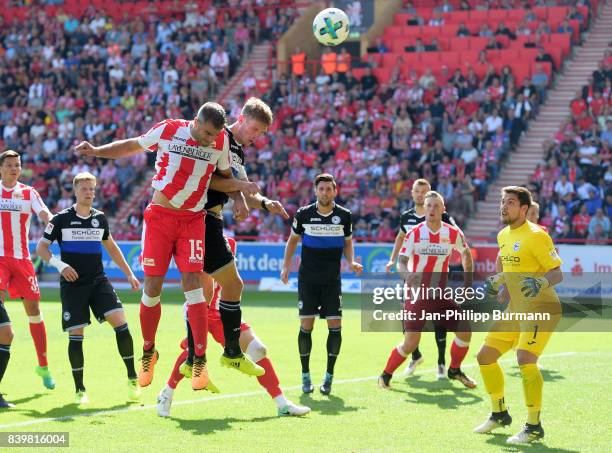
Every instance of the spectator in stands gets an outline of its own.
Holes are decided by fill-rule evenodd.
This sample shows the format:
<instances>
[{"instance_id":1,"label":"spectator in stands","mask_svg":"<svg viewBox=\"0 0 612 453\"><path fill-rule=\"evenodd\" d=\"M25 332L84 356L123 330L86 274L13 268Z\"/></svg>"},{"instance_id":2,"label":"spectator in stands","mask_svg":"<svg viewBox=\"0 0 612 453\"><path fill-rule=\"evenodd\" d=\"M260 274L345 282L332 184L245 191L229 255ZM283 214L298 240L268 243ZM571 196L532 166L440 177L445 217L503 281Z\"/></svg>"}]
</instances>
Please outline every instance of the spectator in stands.
<instances>
[{"instance_id":1,"label":"spectator in stands","mask_svg":"<svg viewBox=\"0 0 612 453\"><path fill-rule=\"evenodd\" d=\"M554 60L550 54L546 52L543 46L539 46L537 47L538 53L535 58L536 63L537 62L546 62L550 63L553 71L557 70Z\"/></svg>"},{"instance_id":2,"label":"spectator in stands","mask_svg":"<svg viewBox=\"0 0 612 453\"><path fill-rule=\"evenodd\" d=\"M466 37L471 36L471 32L470 31L462 21L459 26L457 31L456 36L461 37Z\"/></svg>"},{"instance_id":3,"label":"spectator in stands","mask_svg":"<svg viewBox=\"0 0 612 453\"><path fill-rule=\"evenodd\" d=\"M579 211L572 219L572 224L575 235L579 238L586 238L588 232L588 228L591 219L587 212L587 208L584 204L580 206Z\"/></svg>"},{"instance_id":4,"label":"spectator in stands","mask_svg":"<svg viewBox=\"0 0 612 453\"><path fill-rule=\"evenodd\" d=\"M445 22L445 21L440 12L434 12L431 18L428 23L429 26L443 26Z\"/></svg>"},{"instance_id":5,"label":"spectator in stands","mask_svg":"<svg viewBox=\"0 0 612 453\"><path fill-rule=\"evenodd\" d=\"M559 33L564 33L573 34L574 31L568 20L566 19L558 26L556 32Z\"/></svg>"},{"instance_id":6,"label":"spectator in stands","mask_svg":"<svg viewBox=\"0 0 612 453\"><path fill-rule=\"evenodd\" d=\"M590 220L588 228L589 236L594 235L598 226L600 226L603 233L607 239L609 235L611 227L610 220L607 216L605 216L602 208L598 208L594 216Z\"/></svg>"},{"instance_id":7,"label":"spectator in stands","mask_svg":"<svg viewBox=\"0 0 612 453\"><path fill-rule=\"evenodd\" d=\"M536 64L531 79L531 83L535 88L538 98L541 102L545 102L545 93L550 81L548 75L541 64Z\"/></svg>"},{"instance_id":8,"label":"spectator in stands","mask_svg":"<svg viewBox=\"0 0 612 453\"><path fill-rule=\"evenodd\" d=\"M516 39L516 35L506 26L504 22L500 22L494 34L497 36L502 35L507 36L507 38L511 40L515 40Z\"/></svg>"},{"instance_id":9,"label":"spectator in stands","mask_svg":"<svg viewBox=\"0 0 612 453\"><path fill-rule=\"evenodd\" d=\"M490 29L488 24L486 23L482 24L482 25L478 34L481 37L490 37L494 36L494 32Z\"/></svg>"},{"instance_id":10,"label":"spectator in stands","mask_svg":"<svg viewBox=\"0 0 612 453\"><path fill-rule=\"evenodd\" d=\"M210 57L209 64L211 68L215 73L216 77L225 82L229 75L229 67L230 63L228 54L225 50L223 46L217 45L214 51Z\"/></svg>"}]
</instances>

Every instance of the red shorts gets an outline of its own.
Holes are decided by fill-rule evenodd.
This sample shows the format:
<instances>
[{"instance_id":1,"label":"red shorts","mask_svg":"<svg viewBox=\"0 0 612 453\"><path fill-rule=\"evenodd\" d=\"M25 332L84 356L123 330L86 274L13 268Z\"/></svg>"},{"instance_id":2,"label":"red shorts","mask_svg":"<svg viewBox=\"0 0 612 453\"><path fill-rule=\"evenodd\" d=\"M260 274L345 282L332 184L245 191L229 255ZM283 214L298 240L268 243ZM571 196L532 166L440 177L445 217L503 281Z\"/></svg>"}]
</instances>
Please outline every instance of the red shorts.
<instances>
[{"instance_id":1,"label":"red shorts","mask_svg":"<svg viewBox=\"0 0 612 453\"><path fill-rule=\"evenodd\" d=\"M0 257L0 291L8 291L10 298L15 299L21 298L27 300L36 301L40 301L40 293L35 271L31 259L19 259L8 257Z\"/></svg>"},{"instance_id":2,"label":"red shorts","mask_svg":"<svg viewBox=\"0 0 612 453\"><path fill-rule=\"evenodd\" d=\"M457 313L461 313L461 307L452 301L443 299L439 300L424 300L420 299L414 303L410 301L406 301L404 305L404 310L413 316L413 319L408 318L404 320L404 332L421 332L428 319L434 318L431 322L435 325L443 326L449 331L457 332L460 325L462 331L469 328L466 322L462 322L455 316L447 316L447 310Z\"/></svg>"},{"instance_id":3,"label":"red shorts","mask_svg":"<svg viewBox=\"0 0 612 453\"><path fill-rule=\"evenodd\" d=\"M195 212L184 210L177 210L149 204L144 212L142 239L142 249L140 260L145 276L165 276L173 257L180 273L197 272L202 272L204 256L205 212Z\"/></svg>"},{"instance_id":4,"label":"red shorts","mask_svg":"<svg viewBox=\"0 0 612 453\"><path fill-rule=\"evenodd\" d=\"M211 309L209 306L208 311L208 326L209 332L212 336L215 341L224 347L224 333L220 313L217 309ZM245 322L241 322L240 329L241 332L248 330L251 327Z\"/></svg>"}]
</instances>

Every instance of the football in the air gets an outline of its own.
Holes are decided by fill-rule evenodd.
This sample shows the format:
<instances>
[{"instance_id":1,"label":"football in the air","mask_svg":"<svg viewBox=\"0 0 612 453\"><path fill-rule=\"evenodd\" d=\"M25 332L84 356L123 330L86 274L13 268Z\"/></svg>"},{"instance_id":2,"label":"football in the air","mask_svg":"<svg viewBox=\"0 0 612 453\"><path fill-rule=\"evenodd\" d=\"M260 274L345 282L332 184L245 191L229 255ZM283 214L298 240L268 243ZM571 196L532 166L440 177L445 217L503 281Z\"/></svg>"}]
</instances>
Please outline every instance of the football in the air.
<instances>
[{"instance_id":1,"label":"football in the air","mask_svg":"<svg viewBox=\"0 0 612 453\"><path fill-rule=\"evenodd\" d=\"M349 21L345 12L337 8L327 8L318 13L313 22L313 32L317 40L322 44L328 46L337 46L346 40L349 34Z\"/></svg>"}]
</instances>

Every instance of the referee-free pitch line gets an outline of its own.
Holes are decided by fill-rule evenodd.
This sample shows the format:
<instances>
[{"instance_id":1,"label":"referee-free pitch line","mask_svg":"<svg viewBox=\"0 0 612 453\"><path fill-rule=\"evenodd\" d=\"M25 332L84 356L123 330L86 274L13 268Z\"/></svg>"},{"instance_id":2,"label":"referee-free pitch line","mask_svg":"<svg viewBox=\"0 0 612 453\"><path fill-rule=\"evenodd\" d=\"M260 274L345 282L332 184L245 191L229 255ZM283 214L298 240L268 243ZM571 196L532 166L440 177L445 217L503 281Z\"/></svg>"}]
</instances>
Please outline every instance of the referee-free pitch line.
<instances>
[{"instance_id":1,"label":"referee-free pitch line","mask_svg":"<svg viewBox=\"0 0 612 453\"><path fill-rule=\"evenodd\" d=\"M58 421L62 421L74 418L95 416L137 411L156 409L156 404L131 406L125 408L102 410L98 410L87 412L78 412L72 415L68 415L59 417L44 418L0 425L0 429L28 426ZM210 402L220 400L242 398L267 395L265 389L256 391L228 394L188 400L178 401L173 401L172 407ZM376 380L379 376L374 376L346 379L334 381L334 386L359 382ZM540 356L544 359L571 356L580 354L576 352L561 352ZM284 387L283 391L291 391L301 389L301 384L296 386ZM431 372L435 372L437 368L419 370L419 374ZM500 363L508 363L515 362L517 358L500 360ZM462 369L476 367L477 363L463 365ZM580 355L591 354L598 355L602 353L595 353L587 352Z\"/></svg>"}]
</instances>

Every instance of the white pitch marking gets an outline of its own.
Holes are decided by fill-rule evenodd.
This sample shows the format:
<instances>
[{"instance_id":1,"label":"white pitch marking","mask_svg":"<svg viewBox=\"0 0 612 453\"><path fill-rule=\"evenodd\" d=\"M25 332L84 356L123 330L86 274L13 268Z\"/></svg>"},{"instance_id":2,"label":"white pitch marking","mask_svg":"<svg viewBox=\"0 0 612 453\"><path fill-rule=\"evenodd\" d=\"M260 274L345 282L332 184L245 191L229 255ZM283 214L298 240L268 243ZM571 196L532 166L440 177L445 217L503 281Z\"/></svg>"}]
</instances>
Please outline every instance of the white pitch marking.
<instances>
[{"instance_id":1,"label":"white pitch marking","mask_svg":"<svg viewBox=\"0 0 612 453\"><path fill-rule=\"evenodd\" d=\"M136 411L140 411L152 409L156 409L157 405L134 406L117 409L100 410L87 412L79 412L72 415L57 417L38 419L0 425L0 429L35 425L44 423L64 420L81 417L86 417ZM209 402L219 400L250 397L267 394L264 390L250 392L236 393L189 400L177 401L173 402L172 407L178 406ZM333 381L335 385L375 380L380 376L363 377ZM576 352L562 352L541 356L542 359L576 355ZM286 391L301 389L301 385L297 385L283 388ZM516 358L501 360L500 363L516 362ZM438 369L430 368L432 369L422 370L419 374L436 371ZM472 368L478 364L467 364L462 368Z\"/></svg>"}]
</instances>

